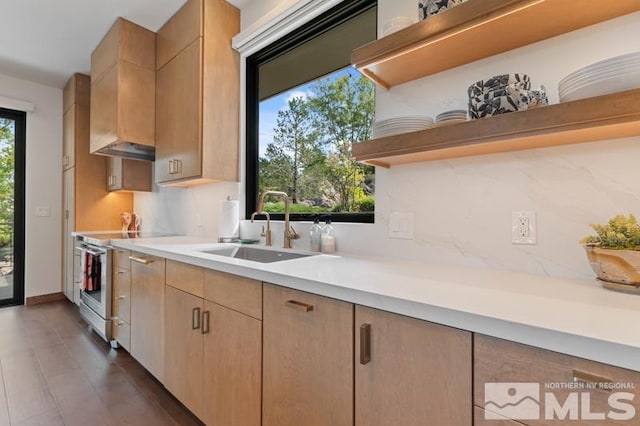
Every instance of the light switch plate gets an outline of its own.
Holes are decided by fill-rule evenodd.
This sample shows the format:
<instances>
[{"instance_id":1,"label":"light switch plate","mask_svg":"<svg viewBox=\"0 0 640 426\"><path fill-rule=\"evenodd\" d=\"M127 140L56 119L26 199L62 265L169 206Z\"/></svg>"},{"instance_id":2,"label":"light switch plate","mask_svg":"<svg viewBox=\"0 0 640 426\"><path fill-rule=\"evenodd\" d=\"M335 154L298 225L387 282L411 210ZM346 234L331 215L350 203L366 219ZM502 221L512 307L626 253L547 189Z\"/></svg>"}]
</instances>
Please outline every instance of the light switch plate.
<instances>
[{"instance_id":1,"label":"light switch plate","mask_svg":"<svg viewBox=\"0 0 640 426\"><path fill-rule=\"evenodd\" d=\"M405 212L391 212L389 219L389 238L404 239L413 239L414 214Z\"/></svg>"},{"instance_id":2,"label":"light switch plate","mask_svg":"<svg viewBox=\"0 0 640 426\"><path fill-rule=\"evenodd\" d=\"M37 206L36 209L36 217L49 217L50 215L50 207L48 206Z\"/></svg>"}]
</instances>

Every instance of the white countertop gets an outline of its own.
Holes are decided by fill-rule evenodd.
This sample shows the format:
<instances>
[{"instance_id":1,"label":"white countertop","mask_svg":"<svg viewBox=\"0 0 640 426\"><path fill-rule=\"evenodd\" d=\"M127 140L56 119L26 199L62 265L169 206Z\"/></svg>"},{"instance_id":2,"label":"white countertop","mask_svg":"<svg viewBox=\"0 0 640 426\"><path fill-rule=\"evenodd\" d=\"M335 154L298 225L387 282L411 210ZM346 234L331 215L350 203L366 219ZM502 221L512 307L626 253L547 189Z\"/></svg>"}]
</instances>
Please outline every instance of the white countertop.
<instances>
[{"instance_id":1,"label":"white countertop","mask_svg":"<svg viewBox=\"0 0 640 426\"><path fill-rule=\"evenodd\" d=\"M619 293L604 289L595 279L589 280L553 278L522 273L367 257L321 255L272 263L261 263L207 254L199 251L223 247L209 239L186 237L167 237L163 238L113 240L112 245L119 247L268 282L464 329L640 371L640 296Z\"/></svg>"}]
</instances>

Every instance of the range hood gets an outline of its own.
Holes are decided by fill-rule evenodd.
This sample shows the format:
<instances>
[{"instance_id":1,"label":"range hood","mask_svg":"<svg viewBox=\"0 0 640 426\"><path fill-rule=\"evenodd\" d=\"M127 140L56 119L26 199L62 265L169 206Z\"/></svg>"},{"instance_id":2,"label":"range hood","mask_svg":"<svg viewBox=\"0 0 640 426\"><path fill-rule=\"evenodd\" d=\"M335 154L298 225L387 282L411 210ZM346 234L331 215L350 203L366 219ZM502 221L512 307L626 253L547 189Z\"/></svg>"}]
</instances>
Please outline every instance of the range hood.
<instances>
[{"instance_id":1,"label":"range hood","mask_svg":"<svg viewBox=\"0 0 640 426\"><path fill-rule=\"evenodd\" d=\"M122 141L124 142L118 142L112 143L94 152L96 154L121 157L149 161L155 161L155 148L154 146Z\"/></svg>"}]
</instances>

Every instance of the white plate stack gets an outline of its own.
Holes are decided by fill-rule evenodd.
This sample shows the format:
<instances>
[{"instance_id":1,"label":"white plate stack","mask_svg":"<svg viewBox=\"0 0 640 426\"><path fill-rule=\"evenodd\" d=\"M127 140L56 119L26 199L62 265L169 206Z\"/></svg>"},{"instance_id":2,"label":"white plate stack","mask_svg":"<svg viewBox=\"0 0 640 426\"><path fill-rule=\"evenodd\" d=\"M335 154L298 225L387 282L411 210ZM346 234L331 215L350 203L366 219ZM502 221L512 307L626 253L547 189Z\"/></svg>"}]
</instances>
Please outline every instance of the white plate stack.
<instances>
[{"instance_id":1,"label":"white plate stack","mask_svg":"<svg viewBox=\"0 0 640 426\"><path fill-rule=\"evenodd\" d=\"M433 118L426 116L402 116L375 122L372 131L372 138L379 138L404 133L412 132L427 129L433 127L434 123Z\"/></svg>"},{"instance_id":2,"label":"white plate stack","mask_svg":"<svg viewBox=\"0 0 640 426\"><path fill-rule=\"evenodd\" d=\"M565 102L640 88L640 52L634 52L600 61L580 69L570 74L560 81L558 86L560 102Z\"/></svg>"},{"instance_id":3,"label":"white plate stack","mask_svg":"<svg viewBox=\"0 0 640 426\"><path fill-rule=\"evenodd\" d=\"M382 37L384 37L398 31L411 25L418 21L408 17L400 16L392 18L384 24L382 31Z\"/></svg>"},{"instance_id":4,"label":"white plate stack","mask_svg":"<svg viewBox=\"0 0 640 426\"><path fill-rule=\"evenodd\" d=\"M446 111L436 116L436 126L441 126L458 123L462 122L467 121L467 110L461 110L454 110Z\"/></svg>"}]
</instances>

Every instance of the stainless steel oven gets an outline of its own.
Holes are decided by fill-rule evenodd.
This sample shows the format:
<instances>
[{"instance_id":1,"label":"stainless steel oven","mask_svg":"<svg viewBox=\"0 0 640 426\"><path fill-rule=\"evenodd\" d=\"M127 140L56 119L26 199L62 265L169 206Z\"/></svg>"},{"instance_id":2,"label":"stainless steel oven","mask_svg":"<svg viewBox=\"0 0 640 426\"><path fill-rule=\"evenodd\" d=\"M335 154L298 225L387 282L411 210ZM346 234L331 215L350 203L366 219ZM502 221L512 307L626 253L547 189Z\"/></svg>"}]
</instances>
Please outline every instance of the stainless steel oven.
<instances>
[{"instance_id":1,"label":"stainless steel oven","mask_svg":"<svg viewBox=\"0 0 640 426\"><path fill-rule=\"evenodd\" d=\"M101 337L107 341L111 341L111 315L112 279L111 275L112 267L112 248L107 245L97 245L90 242L85 238L78 236L78 241L76 245L80 253L80 314Z\"/></svg>"}]
</instances>

